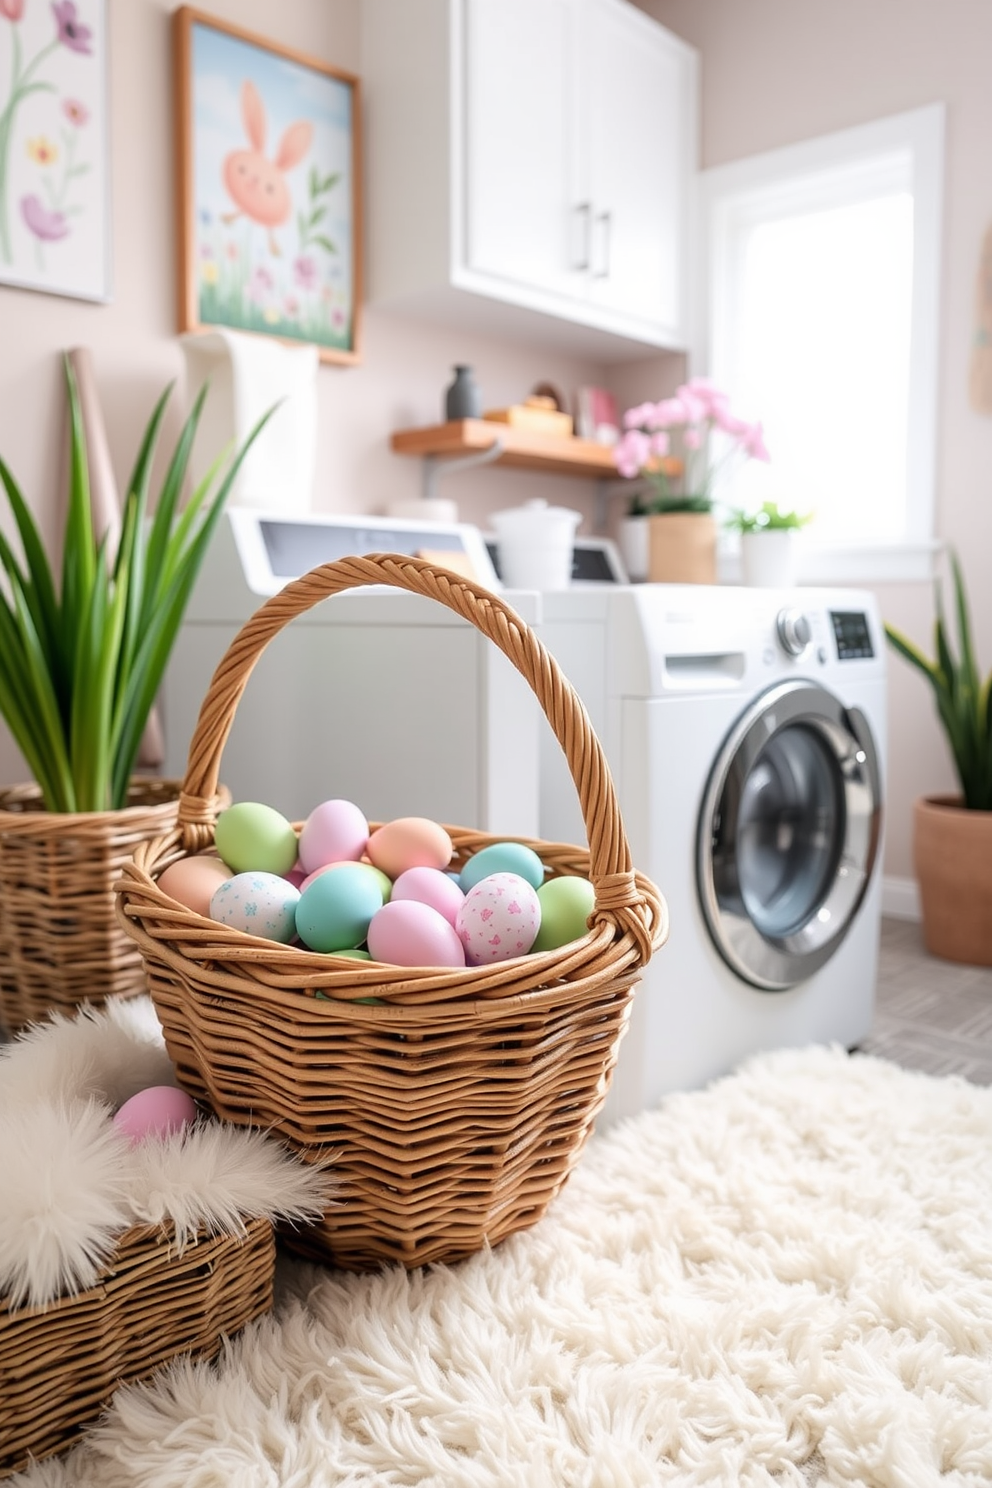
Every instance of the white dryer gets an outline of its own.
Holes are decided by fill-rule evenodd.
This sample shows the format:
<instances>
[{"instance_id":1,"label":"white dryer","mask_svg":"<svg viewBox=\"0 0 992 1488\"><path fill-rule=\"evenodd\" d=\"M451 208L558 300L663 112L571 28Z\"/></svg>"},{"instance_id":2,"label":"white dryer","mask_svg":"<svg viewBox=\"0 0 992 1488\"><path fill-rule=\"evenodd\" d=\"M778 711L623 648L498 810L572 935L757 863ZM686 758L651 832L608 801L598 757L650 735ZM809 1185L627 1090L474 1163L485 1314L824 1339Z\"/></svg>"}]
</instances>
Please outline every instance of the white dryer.
<instances>
[{"instance_id":1,"label":"white dryer","mask_svg":"<svg viewBox=\"0 0 992 1488\"><path fill-rule=\"evenodd\" d=\"M857 1045L872 1023L880 918L886 704L883 630L872 594L848 590L775 591L730 587L641 585L590 587L544 596L541 634L582 697L611 762L635 865L657 883L668 901L671 923L670 940L650 964L635 1000L604 1117L608 1121L653 1105L669 1091L700 1086L757 1050L816 1041ZM562 841L585 840L574 789L550 731L541 738L541 836Z\"/></svg>"}]
</instances>

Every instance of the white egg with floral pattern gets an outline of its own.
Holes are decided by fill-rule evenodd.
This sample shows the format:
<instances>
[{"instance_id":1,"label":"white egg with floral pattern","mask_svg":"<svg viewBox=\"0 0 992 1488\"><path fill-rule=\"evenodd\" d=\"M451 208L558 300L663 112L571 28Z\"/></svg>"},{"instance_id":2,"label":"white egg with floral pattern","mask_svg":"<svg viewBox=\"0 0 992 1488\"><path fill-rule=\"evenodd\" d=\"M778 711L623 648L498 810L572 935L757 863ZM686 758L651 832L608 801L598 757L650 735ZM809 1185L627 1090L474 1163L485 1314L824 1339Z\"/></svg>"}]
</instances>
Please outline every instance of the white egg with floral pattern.
<instances>
[{"instance_id":1,"label":"white egg with floral pattern","mask_svg":"<svg viewBox=\"0 0 992 1488\"><path fill-rule=\"evenodd\" d=\"M289 945L296 935L295 912L301 895L296 888L279 875L261 871L248 871L236 875L219 885L210 899L210 917L225 925L251 935Z\"/></svg>"}]
</instances>

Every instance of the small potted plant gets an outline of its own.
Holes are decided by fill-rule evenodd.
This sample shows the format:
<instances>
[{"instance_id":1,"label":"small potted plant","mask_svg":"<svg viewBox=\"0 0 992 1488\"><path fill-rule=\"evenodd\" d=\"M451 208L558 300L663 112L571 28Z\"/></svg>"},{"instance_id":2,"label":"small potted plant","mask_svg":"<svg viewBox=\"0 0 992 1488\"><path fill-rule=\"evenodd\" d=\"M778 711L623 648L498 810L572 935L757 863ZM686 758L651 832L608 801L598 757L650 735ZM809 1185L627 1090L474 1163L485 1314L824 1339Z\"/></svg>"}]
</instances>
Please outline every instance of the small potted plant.
<instances>
[{"instance_id":1,"label":"small potted plant","mask_svg":"<svg viewBox=\"0 0 992 1488\"><path fill-rule=\"evenodd\" d=\"M135 776L139 748L198 571L230 487L264 417L231 461L221 455L181 507L189 459L207 391L202 388L180 433L152 511L150 474L171 388L161 394L146 428L123 505L117 544L96 536L90 495L86 437L78 389L70 358L64 358L70 420L69 487L60 578L56 580L34 518L9 468L0 459L0 480L21 552L0 536L0 658L0 712L33 777L33 783L0 790L0 1023L14 1029L53 1008L145 989L139 956L116 924L112 886L119 865L143 836L159 835L175 819L180 783Z\"/></svg>"},{"instance_id":2,"label":"small potted plant","mask_svg":"<svg viewBox=\"0 0 992 1488\"><path fill-rule=\"evenodd\" d=\"M929 681L960 785L959 794L922 797L915 803L913 839L914 866L920 893L925 945L932 954L949 960L984 966L992 965L992 674L982 679L974 655L969 607L963 575L956 554L950 553L958 640L954 641L944 615L940 580L935 585L934 658L930 658L897 628L886 623L886 635L893 648Z\"/></svg>"},{"instance_id":3,"label":"small potted plant","mask_svg":"<svg viewBox=\"0 0 992 1488\"><path fill-rule=\"evenodd\" d=\"M613 450L614 463L622 477L638 480L648 493L637 498L646 509L649 522L649 578L661 582L716 582L717 525L713 513L715 480L731 462L742 457L768 461L761 423L746 423L731 412L728 396L703 377L694 378L679 387L672 397L630 408L623 417L624 430ZM681 447L679 456L673 451L673 439Z\"/></svg>"},{"instance_id":4,"label":"small potted plant","mask_svg":"<svg viewBox=\"0 0 992 1488\"><path fill-rule=\"evenodd\" d=\"M733 509L726 520L726 527L740 535L740 551L743 583L750 586L769 587L790 587L795 584L797 571L797 535L812 519L812 513L799 513L794 510L783 510L775 501L766 501L755 511Z\"/></svg>"}]
</instances>

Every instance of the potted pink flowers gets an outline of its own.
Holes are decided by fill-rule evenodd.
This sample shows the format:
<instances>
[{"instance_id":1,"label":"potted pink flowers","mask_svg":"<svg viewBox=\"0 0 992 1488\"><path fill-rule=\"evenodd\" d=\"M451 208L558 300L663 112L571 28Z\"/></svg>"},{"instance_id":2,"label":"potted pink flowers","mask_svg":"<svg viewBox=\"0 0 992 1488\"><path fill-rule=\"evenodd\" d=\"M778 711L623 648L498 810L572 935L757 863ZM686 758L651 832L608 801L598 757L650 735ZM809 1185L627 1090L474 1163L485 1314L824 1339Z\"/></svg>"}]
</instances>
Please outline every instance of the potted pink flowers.
<instances>
[{"instance_id":1,"label":"potted pink flowers","mask_svg":"<svg viewBox=\"0 0 992 1488\"><path fill-rule=\"evenodd\" d=\"M655 403L647 402L627 410L623 420L624 430L613 450L614 463L622 476L640 482L630 508L630 516L648 518L648 559L646 576L654 581L716 583L717 524L713 515L715 479L731 462L742 458L769 461L761 424L744 421L731 412L729 397L706 378L696 377L679 387L674 395Z\"/></svg>"}]
</instances>

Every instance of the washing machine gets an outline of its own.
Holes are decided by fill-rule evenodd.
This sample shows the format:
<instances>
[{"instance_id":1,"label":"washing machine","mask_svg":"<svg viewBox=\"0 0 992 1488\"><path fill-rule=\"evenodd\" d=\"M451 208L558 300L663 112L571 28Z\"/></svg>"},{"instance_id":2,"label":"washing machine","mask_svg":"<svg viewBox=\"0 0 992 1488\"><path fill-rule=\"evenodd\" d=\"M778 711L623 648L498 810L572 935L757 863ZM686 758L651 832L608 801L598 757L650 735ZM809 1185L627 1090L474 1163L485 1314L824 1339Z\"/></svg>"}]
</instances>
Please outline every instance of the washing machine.
<instances>
[{"instance_id":1,"label":"washing machine","mask_svg":"<svg viewBox=\"0 0 992 1488\"><path fill-rule=\"evenodd\" d=\"M543 596L542 637L582 697L611 764L635 866L660 886L670 911L670 939L649 965L636 996L603 1119L606 1123L650 1107L670 1091L699 1087L759 1050L821 1041L855 1047L872 1024L880 924L886 704L883 632L875 600L867 591L815 589L781 590L646 584L592 587ZM561 841L585 841L575 790L553 735L541 733L541 836Z\"/></svg>"}]
</instances>

